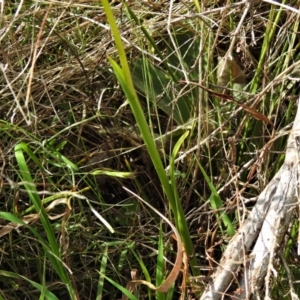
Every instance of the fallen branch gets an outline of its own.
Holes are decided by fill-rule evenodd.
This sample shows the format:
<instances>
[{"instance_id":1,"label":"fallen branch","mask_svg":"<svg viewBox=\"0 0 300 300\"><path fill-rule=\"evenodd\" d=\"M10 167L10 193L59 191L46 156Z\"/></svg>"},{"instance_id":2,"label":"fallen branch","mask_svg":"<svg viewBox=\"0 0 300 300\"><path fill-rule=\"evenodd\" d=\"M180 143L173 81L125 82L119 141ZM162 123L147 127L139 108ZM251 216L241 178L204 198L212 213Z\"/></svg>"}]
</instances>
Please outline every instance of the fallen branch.
<instances>
[{"instance_id":1,"label":"fallen branch","mask_svg":"<svg viewBox=\"0 0 300 300\"><path fill-rule=\"evenodd\" d=\"M237 233L233 238L225 251L211 282L202 296L200 300L206 300L210 299L217 300L221 298L228 290L234 278L238 279L239 287L234 293L234 299L249 299L251 295L256 294L260 291L261 287L265 284L266 299L270 296L269 284L271 275L276 273L273 263L274 257L280 246L288 229L292 217L291 210L297 202L298 194L298 180L300 173L299 156L300 158L300 108L299 104L293 127L288 140L285 161L281 168L264 190L259 196L256 204L252 210L248 218Z\"/></svg>"}]
</instances>

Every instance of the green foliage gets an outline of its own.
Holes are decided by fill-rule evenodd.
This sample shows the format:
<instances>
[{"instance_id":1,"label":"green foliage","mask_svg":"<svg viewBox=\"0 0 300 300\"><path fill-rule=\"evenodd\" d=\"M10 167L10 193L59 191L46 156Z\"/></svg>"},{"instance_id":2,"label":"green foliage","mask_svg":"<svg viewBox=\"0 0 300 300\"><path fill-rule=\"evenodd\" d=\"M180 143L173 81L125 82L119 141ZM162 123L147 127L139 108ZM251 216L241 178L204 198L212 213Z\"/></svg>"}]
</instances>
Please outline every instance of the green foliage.
<instances>
[{"instance_id":1,"label":"green foliage","mask_svg":"<svg viewBox=\"0 0 300 300\"><path fill-rule=\"evenodd\" d=\"M34 231L36 236L43 246L45 253L53 266L60 277L62 281L67 287L69 291L71 299L75 299L75 295L73 289L72 284L67 274L64 266L61 260L60 255L59 246L57 242L50 222L41 200L37 191L24 156L23 152L26 152L29 156L37 165L41 167L41 165L36 157L30 149L25 143L21 143L15 146L15 151L16 159L20 169L20 178L23 182L29 197L32 202L34 206L36 211L39 215L48 239L48 243L45 242L41 235ZM10 216L12 222L19 223L16 217ZM6 219L10 215L6 214Z\"/></svg>"},{"instance_id":2,"label":"green foliage","mask_svg":"<svg viewBox=\"0 0 300 300\"><path fill-rule=\"evenodd\" d=\"M230 219L226 213L223 211L219 209L223 207L223 203L217 191L209 177L199 162L198 163L199 167L211 191L211 195L209 199L211 206L217 213L218 218L221 218L229 236L233 236L235 234L235 230L233 225Z\"/></svg>"},{"instance_id":3,"label":"green foliage","mask_svg":"<svg viewBox=\"0 0 300 300\"><path fill-rule=\"evenodd\" d=\"M0 190L1 281L0 299L120 299L125 295L130 299L177 299L186 291L179 291L182 276L199 297L206 284L193 278L213 272L227 242L238 229L240 215L247 215L253 201L282 165L288 133L295 114L294 96L298 96L299 28L299 15L282 6L260 1L251 2L251 10L244 16L244 1L224 6L220 1L122 1L75 2L69 3L36 0L33 5L24 1L6 1L0 14L2 55L0 83ZM174 223L182 238L189 264L166 293L150 290L145 285L129 291L125 288L134 269L140 270L140 278L159 286L166 278L177 250L171 242L169 225L163 222L157 211ZM228 92L238 103L219 95L218 57L232 56L247 75L249 84L236 94L232 69L229 73ZM294 281L300 279L295 247L299 228L296 222L283 251ZM285 268L279 268L278 279L273 281L274 298L290 299ZM275 127L254 118L239 102L271 119ZM288 6L294 7L297 3L285 1Z\"/></svg>"},{"instance_id":4,"label":"green foliage","mask_svg":"<svg viewBox=\"0 0 300 300\"><path fill-rule=\"evenodd\" d=\"M125 94L130 104L133 114L135 118L151 159L158 175L175 218L175 223L178 228L184 243L187 253L191 255L193 251L193 245L189 234L188 227L181 204L177 202L166 175L164 169L163 165L156 147L154 139L150 131L142 110L140 102L134 89L128 64L124 49L122 45L120 35L118 30L110 8L108 2L103 0L103 4L109 22L111 26L114 38L117 46L122 69L118 66L116 62L110 58L111 63L117 78L120 83ZM191 265L195 276L199 274L199 271L196 267L196 262L194 258Z\"/></svg>"},{"instance_id":5,"label":"green foliage","mask_svg":"<svg viewBox=\"0 0 300 300\"><path fill-rule=\"evenodd\" d=\"M169 68L165 70L155 64L151 63L146 57L135 61L132 65L132 75L135 88L148 100L155 106L159 108L174 119L178 125L184 124L194 117L199 98L199 90L194 87L187 89L180 85L178 85L178 81L184 77L178 57L180 55L184 63L183 67L189 74L189 80L198 80L197 68L190 69L195 63L199 54L199 38L194 38L194 33L184 32L180 33L175 33L173 38L176 42L176 48L179 52L178 55L170 43L163 38L163 43L167 51L163 54L167 59L163 58L164 67L166 63Z\"/></svg>"},{"instance_id":6,"label":"green foliage","mask_svg":"<svg viewBox=\"0 0 300 300\"><path fill-rule=\"evenodd\" d=\"M174 100L174 85L174 81L172 84L171 78L164 72L159 69L159 68L148 63L147 60L138 60L132 68L133 70L133 78L134 84L137 90L147 99L151 102L153 106L157 106L168 115L172 115L174 119L178 125L186 123L193 115L193 99L197 99L190 92L184 96Z\"/></svg>"}]
</instances>

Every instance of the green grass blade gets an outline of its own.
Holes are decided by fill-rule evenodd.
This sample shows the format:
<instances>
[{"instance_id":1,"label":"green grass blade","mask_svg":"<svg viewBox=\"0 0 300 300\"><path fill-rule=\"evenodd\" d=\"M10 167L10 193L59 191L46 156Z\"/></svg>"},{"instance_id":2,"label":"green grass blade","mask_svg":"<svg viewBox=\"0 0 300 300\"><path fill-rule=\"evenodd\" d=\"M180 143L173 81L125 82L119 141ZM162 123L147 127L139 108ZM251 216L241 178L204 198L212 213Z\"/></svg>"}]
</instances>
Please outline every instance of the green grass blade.
<instances>
[{"instance_id":1,"label":"green grass blade","mask_svg":"<svg viewBox=\"0 0 300 300\"><path fill-rule=\"evenodd\" d=\"M175 160L180 149L184 141L189 135L189 130L181 136L175 145L170 159L170 171L171 185L173 189L173 192L175 196L175 202L176 208L174 214L176 220L177 220L176 224L178 224L178 228L185 246L187 253L193 253L193 246L190 241L191 241L190 233L187 225L183 209L180 198L178 194L176 181L175 174ZM194 271L198 272L197 267L197 261L194 255L190 260L190 264Z\"/></svg>"},{"instance_id":2,"label":"green grass blade","mask_svg":"<svg viewBox=\"0 0 300 300\"><path fill-rule=\"evenodd\" d=\"M215 210L216 210L223 206L223 203L216 189L204 169L201 165L199 161L198 160L198 165L207 183L208 184L212 194L211 195L209 199L210 201L211 207ZM230 219L227 214L223 211L219 211L218 214L221 218L225 227L227 228L227 231L228 235L232 236L235 234L235 230L233 225Z\"/></svg>"},{"instance_id":3,"label":"green grass blade","mask_svg":"<svg viewBox=\"0 0 300 300\"><path fill-rule=\"evenodd\" d=\"M96 300L101 300L102 298L103 289L104 285L104 276L101 274L105 274L106 269L107 265L108 257L108 247L106 246L103 254L102 257L100 269L100 274L98 282L98 286Z\"/></svg>"},{"instance_id":4,"label":"green grass blade","mask_svg":"<svg viewBox=\"0 0 300 300\"><path fill-rule=\"evenodd\" d=\"M109 2L106 0L101 0L105 12L109 23L111 27L112 34L117 48L121 65L128 85L129 90L133 92L133 96L134 94L136 99L137 97L134 88L128 63L123 45L121 38L121 36L116 24Z\"/></svg>"},{"instance_id":5,"label":"green grass blade","mask_svg":"<svg viewBox=\"0 0 300 300\"><path fill-rule=\"evenodd\" d=\"M55 237L48 218L46 213L43 207L42 202L38 193L37 192L34 182L32 178L27 164L24 156L23 152L26 152L32 159L36 163L37 159L34 154L33 154L25 143L21 143L15 146L15 154L20 170L20 176L24 183L27 192L29 197L33 204L37 212L40 213L40 217L43 225L46 232L49 243L54 255L59 255L59 248L56 242Z\"/></svg>"},{"instance_id":6,"label":"green grass blade","mask_svg":"<svg viewBox=\"0 0 300 300\"><path fill-rule=\"evenodd\" d=\"M1 270L0 271L0 276L3 276L18 279L23 279L28 282L38 290L41 292L43 292L47 299L50 300L59 300L53 293L38 283L29 279L24 276L16 274L12 272Z\"/></svg>"},{"instance_id":7,"label":"green grass blade","mask_svg":"<svg viewBox=\"0 0 300 300\"><path fill-rule=\"evenodd\" d=\"M125 288L123 287L119 284L105 275L106 274L102 274L103 277L114 286L118 289L124 294L131 300L138 300L138 298L137 298Z\"/></svg>"},{"instance_id":8,"label":"green grass blade","mask_svg":"<svg viewBox=\"0 0 300 300\"><path fill-rule=\"evenodd\" d=\"M130 249L134 255L139 264L141 268L142 272L144 275L146 281L151 282L151 278L150 274L145 265L143 261L139 256L134 250L135 249L130 248Z\"/></svg>"},{"instance_id":9,"label":"green grass blade","mask_svg":"<svg viewBox=\"0 0 300 300\"><path fill-rule=\"evenodd\" d=\"M130 104L133 113L146 146L163 188L171 207L173 214L177 215L177 206L175 198L167 177L154 140L152 136L147 123L140 103L133 85L132 79L124 48L123 47L119 32L108 1L106 0L102 0L105 12L113 34L118 51L122 69L119 66L113 59L109 58L109 60L127 98ZM185 229L183 231L179 230L183 240L186 249L187 255L193 255L193 244L189 236L184 235L189 230L185 219L183 218L180 226L176 221L176 227ZM200 275L197 267L192 266L194 276ZM174 219L177 221L178 217Z\"/></svg>"},{"instance_id":10,"label":"green grass blade","mask_svg":"<svg viewBox=\"0 0 300 300\"><path fill-rule=\"evenodd\" d=\"M37 192L34 182L32 178L27 164L23 152L27 153L33 161L37 163L38 159L36 157L25 143L21 143L15 146L15 156L20 169L20 177L24 185L29 197L33 204L37 213L39 213L41 221L45 231L50 247L50 251L47 251L47 255L60 278L66 285L70 293L71 299L75 299L75 295L70 281L60 257L59 247L57 242L52 228L46 212L43 206L39 195Z\"/></svg>"},{"instance_id":11,"label":"green grass blade","mask_svg":"<svg viewBox=\"0 0 300 300\"><path fill-rule=\"evenodd\" d=\"M160 224L159 236L158 247L158 251L156 269L156 286L160 286L164 279L165 270L164 255L164 243L163 238L162 225ZM165 294L161 292L157 291L156 292L156 299L159 300L165 300Z\"/></svg>"}]
</instances>

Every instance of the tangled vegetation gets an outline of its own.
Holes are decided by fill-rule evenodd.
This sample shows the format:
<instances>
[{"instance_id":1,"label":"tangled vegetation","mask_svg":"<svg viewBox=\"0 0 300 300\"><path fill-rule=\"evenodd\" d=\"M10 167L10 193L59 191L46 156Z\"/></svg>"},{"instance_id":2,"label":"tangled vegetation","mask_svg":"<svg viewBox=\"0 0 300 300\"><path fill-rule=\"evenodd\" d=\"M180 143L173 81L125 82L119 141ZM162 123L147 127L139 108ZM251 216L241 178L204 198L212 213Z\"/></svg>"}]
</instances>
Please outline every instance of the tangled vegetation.
<instances>
[{"instance_id":1,"label":"tangled vegetation","mask_svg":"<svg viewBox=\"0 0 300 300\"><path fill-rule=\"evenodd\" d=\"M270 1L122 1L46 1L1 1L0 6L0 70L0 158L0 225L1 253L0 282L0 299L199 299L216 268L226 246L246 218L260 193L280 168L284 160L286 141L295 115L299 89L299 4L296 0L281 4ZM289 269L277 262L277 277L272 278L272 299L290 299L287 269L295 282L300 279L297 251L297 208L290 213L296 216L281 250ZM238 293L238 285L233 283L224 299ZM140 279L153 284L152 288L144 284L133 284L132 280ZM183 264L173 265L179 252L183 255ZM177 269L178 276L170 280L172 269Z\"/></svg>"}]
</instances>

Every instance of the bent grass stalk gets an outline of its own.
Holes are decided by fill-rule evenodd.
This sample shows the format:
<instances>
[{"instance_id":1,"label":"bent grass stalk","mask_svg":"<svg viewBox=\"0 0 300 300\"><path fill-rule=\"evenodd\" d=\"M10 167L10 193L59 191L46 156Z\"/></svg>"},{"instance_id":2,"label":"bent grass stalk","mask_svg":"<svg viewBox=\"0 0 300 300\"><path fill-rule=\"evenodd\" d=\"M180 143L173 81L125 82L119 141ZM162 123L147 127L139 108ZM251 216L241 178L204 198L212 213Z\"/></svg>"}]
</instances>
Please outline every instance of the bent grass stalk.
<instances>
[{"instance_id":1,"label":"bent grass stalk","mask_svg":"<svg viewBox=\"0 0 300 300\"><path fill-rule=\"evenodd\" d=\"M36 211L39 215L47 237L48 243L36 232L32 231L38 239L38 240L42 245L44 249L46 255L64 284L65 284L69 292L71 299L76 299L75 291L69 277L66 272L65 267L61 259L61 257L58 243L57 242L50 222L46 212L43 206L42 201L37 191L33 180L30 173L24 154L24 151L39 167L40 164L37 158L26 143L20 143L15 146L15 156L20 169L19 177L22 180L29 197L34 206ZM17 217L15 221L19 222L18 221Z\"/></svg>"}]
</instances>

